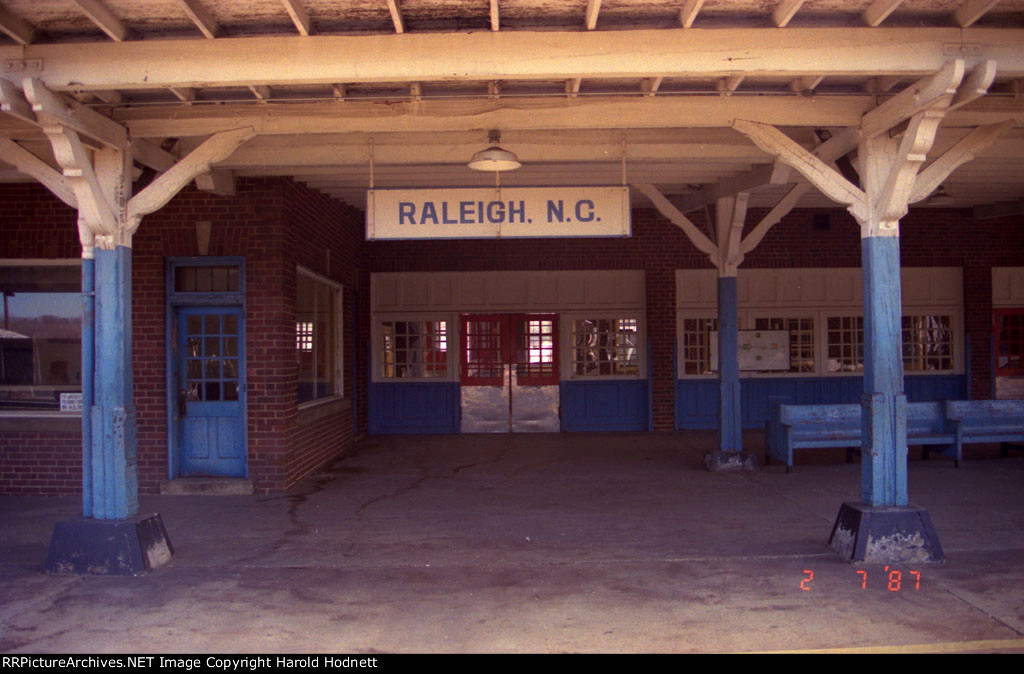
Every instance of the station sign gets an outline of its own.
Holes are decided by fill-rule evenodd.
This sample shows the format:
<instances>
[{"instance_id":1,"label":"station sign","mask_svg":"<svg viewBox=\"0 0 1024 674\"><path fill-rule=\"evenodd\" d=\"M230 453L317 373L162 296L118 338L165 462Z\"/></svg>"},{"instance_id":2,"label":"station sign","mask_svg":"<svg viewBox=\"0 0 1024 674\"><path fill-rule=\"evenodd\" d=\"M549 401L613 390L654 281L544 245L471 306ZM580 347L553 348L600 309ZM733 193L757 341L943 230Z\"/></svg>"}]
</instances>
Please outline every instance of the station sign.
<instances>
[{"instance_id":1,"label":"station sign","mask_svg":"<svg viewBox=\"0 0 1024 674\"><path fill-rule=\"evenodd\" d=\"M467 188L445 189L381 189L367 191L367 240L426 239L588 237L622 237L631 235L631 222L629 190L626 186L575 186L567 187Z\"/></svg>"}]
</instances>

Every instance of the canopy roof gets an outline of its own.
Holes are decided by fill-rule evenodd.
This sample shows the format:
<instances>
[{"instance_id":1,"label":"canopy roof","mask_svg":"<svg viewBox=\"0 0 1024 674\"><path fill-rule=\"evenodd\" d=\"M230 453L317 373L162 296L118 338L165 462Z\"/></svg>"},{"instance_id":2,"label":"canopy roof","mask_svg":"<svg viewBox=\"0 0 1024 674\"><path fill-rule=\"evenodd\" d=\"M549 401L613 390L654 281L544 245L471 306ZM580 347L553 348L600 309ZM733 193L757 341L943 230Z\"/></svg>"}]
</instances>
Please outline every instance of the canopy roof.
<instances>
[{"instance_id":1,"label":"canopy roof","mask_svg":"<svg viewBox=\"0 0 1024 674\"><path fill-rule=\"evenodd\" d=\"M125 127L130 138L146 138L179 158L213 132L251 126L258 134L217 165L235 175L288 175L360 207L371 180L376 187L489 185L494 176L466 168L471 155L487 146L487 131L500 129L502 146L517 153L524 167L500 176L504 185L651 183L679 204L696 208L700 195L741 183L775 160L732 127L737 119L774 124L807 148L859 121L863 114L959 57L969 70L991 61L996 73L986 95L949 113L929 157L939 156L977 126L1012 120L1016 126L953 173L926 205L977 207L980 216L1019 209L1024 191L1024 0L513 0L0 0L0 76L19 90L27 77L76 100ZM5 105L0 134L56 167L49 144L39 127ZM786 189L772 185L755 190L750 205L773 205ZM801 207L833 204L813 189L800 200ZM32 179L1 162L0 181Z\"/></svg>"}]
</instances>

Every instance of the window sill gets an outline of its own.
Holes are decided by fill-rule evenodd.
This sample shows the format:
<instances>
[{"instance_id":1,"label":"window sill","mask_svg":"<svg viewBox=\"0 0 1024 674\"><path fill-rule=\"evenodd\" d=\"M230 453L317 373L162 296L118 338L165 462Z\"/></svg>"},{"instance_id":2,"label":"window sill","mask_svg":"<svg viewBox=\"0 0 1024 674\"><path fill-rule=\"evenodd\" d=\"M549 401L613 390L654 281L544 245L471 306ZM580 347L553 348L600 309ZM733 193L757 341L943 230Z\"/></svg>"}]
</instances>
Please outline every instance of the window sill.
<instances>
[{"instance_id":1,"label":"window sill","mask_svg":"<svg viewBox=\"0 0 1024 674\"><path fill-rule=\"evenodd\" d=\"M352 405L351 399L339 396L299 404L296 424L300 426L310 424L320 420L343 412L351 409Z\"/></svg>"}]
</instances>

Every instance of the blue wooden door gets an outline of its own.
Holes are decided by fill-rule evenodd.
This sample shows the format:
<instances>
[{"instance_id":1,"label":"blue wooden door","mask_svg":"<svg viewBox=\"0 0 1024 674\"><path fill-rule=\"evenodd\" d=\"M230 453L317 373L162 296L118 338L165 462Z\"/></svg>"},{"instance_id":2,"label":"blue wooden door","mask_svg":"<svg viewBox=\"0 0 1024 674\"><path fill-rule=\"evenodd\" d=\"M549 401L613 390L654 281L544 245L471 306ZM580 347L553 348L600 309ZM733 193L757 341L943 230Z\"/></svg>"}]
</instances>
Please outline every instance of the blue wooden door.
<instances>
[{"instance_id":1,"label":"blue wooden door","mask_svg":"<svg viewBox=\"0 0 1024 674\"><path fill-rule=\"evenodd\" d=\"M182 476L246 476L245 379L244 333L242 327L242 309L237 307L190 307L178 309L177 339L178 365L177 416L179 427L180 472Z\"/></svg>"}]
</instances>

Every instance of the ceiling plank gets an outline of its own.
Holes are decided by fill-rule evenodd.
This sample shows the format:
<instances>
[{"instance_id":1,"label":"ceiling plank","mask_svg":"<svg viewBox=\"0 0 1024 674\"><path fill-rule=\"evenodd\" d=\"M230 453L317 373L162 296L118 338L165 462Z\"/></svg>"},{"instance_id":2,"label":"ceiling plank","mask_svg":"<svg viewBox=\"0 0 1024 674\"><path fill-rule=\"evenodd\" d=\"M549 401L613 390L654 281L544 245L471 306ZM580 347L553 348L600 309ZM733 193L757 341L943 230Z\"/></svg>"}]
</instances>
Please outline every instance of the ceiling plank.
<instances>
[{"instance_id":1,"label":"ceiling plank","mask_svg":"<svg viewBox=\"0 0 1024 674\"><path fill-rule=\"evenodd\" d=\"M782 0L777 6L772 14L772 21L778 28L786 27L803 4L805 0Z\"/></svg>"},{"instance_id":2,"label":"ceiling plank","mask_svg":"<svg viewBox=\"0 0 1024 674\"><path fill-rule=\"evenodd\" d=\"M396 33L400 34L405 32L404 22L398 0L387 0L387 4L389 9Z\"/></svg>"},{"instance_id":3,"label":"ceiling plank","mask_svg":"<svg viewBox=\"0 0 1024 674\"><path fill-rule=\"evenodd\" d=\"M72 0L95 24L113 40L119 42L131 39L134 35L130 28L119 18L100 0Z\"/></svg>"},{"instance_id":4,"label":"ceiling plank","mask_svg":"<svg viewBox=\"0 0 1024 674\"><path fill-rule=\"evenodd\" d=\"M970 27L997 4L1000 0L967 0L954 14L954 21L963 28Z\"/></svg>"},{"instance_id":5,"label":"ceiling plank","mask_svg":"<svg viewBox=\"0 0 1024 674\"><path fill-rule=\"evenodd\" d=\"M500 20L498 0L490 0L490 20L491 30L496 32L500 30Z\"/></svg>"},{"instance_id":6,"label":"ceiling plank","mask_svg":"<svg viewBox=\"0 0 1024 674\"><path fill-rule=\"evenodd\" d=\"M867 27L837 29L791 28L781 31L758 29L727 29L688 32L684 42L672 30L581 31L560 33L516 31L418 34L414 41L396 35L252 37L227 40L147 40L128 43L71 43L0 47L0 58L42 59L46 66L39 76L54 90L77 88L125 90L177 86L224 86L354 83L396 83L413 81L478 82L492 80L564 80L571 77L604 78L759 76L889 76L920 77L934 72L947 62L945 44L962 42L959 28L907 30ZM1003 78L1024 77L1024 33L1014 29L972 29L971 40L983 45L982 57L997 61ZM446 53L450 58L437 59L437 53Z\"/></svg>"},{"instance_id":7,"label":"ceiling plank","mask_svg":"<svg viewBox=\"0 0 1024 674\"><path fill-rule=\"evenodd\" d=\"M301 0L281 0L285 8L300 34L304 36L308 36L313 34L313 28L306 8Z\"/></svg>"},{"instance_id":8,"label":"ceiling plank","mask_svg":"<svg viewBox=\"0 0 1024 674\"><path fill-rule=\"evenodd\" d=\"M16 42L23 45L28 45L34 40L36 31L31 24L0 5L0 32L3 32Z\"/></svg>"},{"instance_id":9,"label":"ceiling plank","mask_svg":"<svg viewBox=\"0 0 1024 674\"><path fill-rule=\"evenodd\" d=\"M588 0L585 18L585 25L588 30L593 30L596 28L602 0Z\"/></svg>"},{"instance_id":10,"label":"ceiling plank","mask_svg":"<svg viewBox=\"0 0 1024 674\"><path fill-rule=\"evenodd\" d=\"M209 39L213 39L222 35L222 29L210 13L203 5L200 0L177 0L187 15L201 32Z\"/></svg>"},{"instance_id":11,"label":"ceiling plank","mask_svg":"<svg viewBox=\"0 0 1024 674\"><path fill-rule=\"evenodd\" d=\"M904 0L875 0L864 12L862 15L863 20L868 26L875 27L881 24Z\"/></svg>"},{"instance_id":12,"label":"ceiling plank","mask_svg":"<svg viewBox=\"0 0 1024 674\"><path fill-rule=\"evenodd\" d=\"M691 28L704 4L705 0L686 0L680 11L680 23L683 28Z\"/></svg>"}]
</instances>

